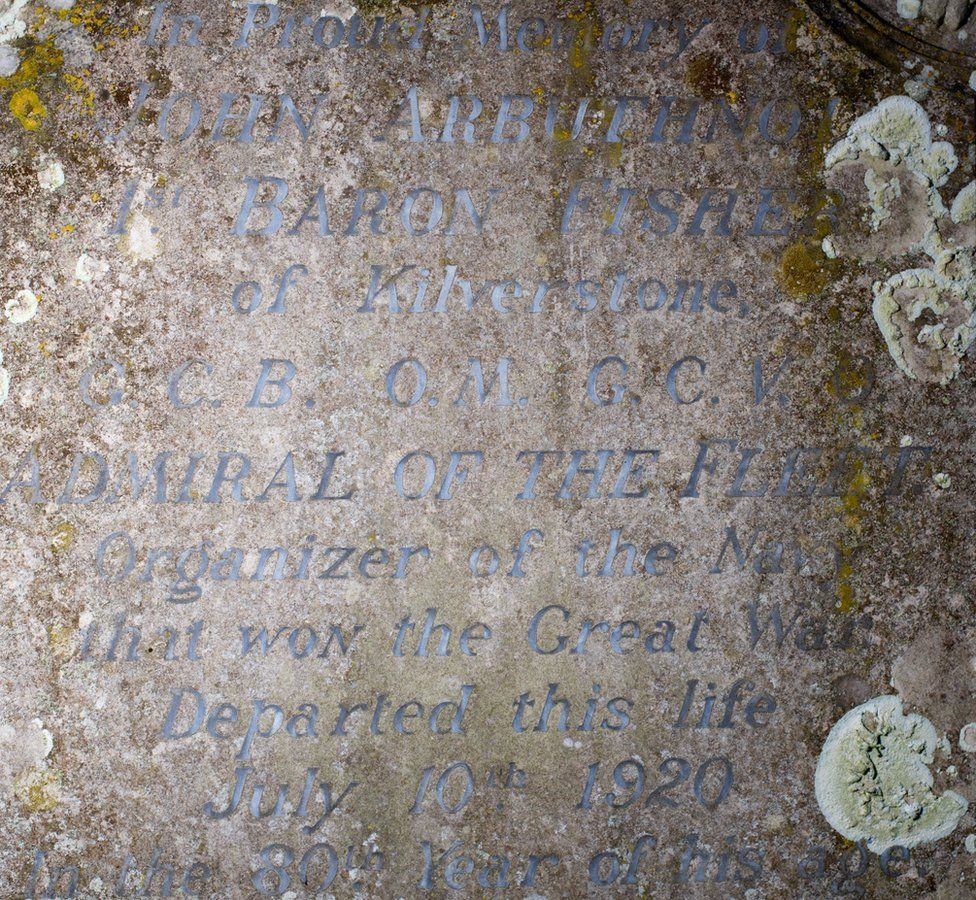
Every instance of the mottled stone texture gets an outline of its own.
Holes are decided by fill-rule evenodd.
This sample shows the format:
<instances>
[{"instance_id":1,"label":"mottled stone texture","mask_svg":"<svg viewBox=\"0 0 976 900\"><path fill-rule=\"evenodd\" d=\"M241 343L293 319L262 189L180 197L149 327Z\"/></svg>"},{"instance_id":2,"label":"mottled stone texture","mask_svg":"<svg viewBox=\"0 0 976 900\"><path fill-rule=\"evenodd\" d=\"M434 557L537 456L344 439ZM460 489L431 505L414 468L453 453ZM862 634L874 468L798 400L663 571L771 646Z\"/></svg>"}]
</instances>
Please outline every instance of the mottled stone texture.
<instances>
[{"instance_id":1,"label":"mottled stone texture","mask_svg":"<svg viewBox=\"0 0 976 900\"><path fill-rule=\"evenodd\" d=\"M0 305L0 518L5 547L0 562L0 896L316 896L972 897L976 880L974 552L974 151L972 11L964 4L870 5L891 24L848 46L838 19L790 2L437 2L422 9L379 0L352 4L5 0L0 1Z\"/></svg>"}]
</instances>

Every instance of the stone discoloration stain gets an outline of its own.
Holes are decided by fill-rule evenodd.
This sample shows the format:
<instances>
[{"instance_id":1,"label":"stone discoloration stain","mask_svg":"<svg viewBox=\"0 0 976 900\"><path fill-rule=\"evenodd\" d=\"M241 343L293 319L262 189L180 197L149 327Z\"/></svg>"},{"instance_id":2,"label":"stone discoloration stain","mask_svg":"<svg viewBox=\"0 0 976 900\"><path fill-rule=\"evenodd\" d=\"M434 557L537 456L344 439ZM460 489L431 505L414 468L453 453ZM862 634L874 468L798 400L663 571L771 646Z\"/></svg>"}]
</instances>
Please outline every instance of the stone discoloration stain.
<instances>
[{"instance_id":1,"label":"stone discoloration stain","mask_svg":"<svg viewBox=\"0 0 976 900\"><path fill-rule=\"evenodd\" d=\"M511 505L522 470L510 458L523 447L650 447L727 434L746 442L882 449L909 433L920 447L963 436L963 417L939 402L948 391L917 391L889 362L866 303L872 279L891 276L854 260L849 238L817 228L726 243L714 234L722 212L708 212L702 239L605 235L613 214L565 240L557 232L570 181L696 190L776 187L776 204L801 180L795 211L822 188L823 155L836 139L830 124L899 82L801 25L798 55L738 52L737 30L745 20L788 18L789 4L693 10L715 22L674 66L603 52L596 37L622 12L660 16L654 3L511 4L510 39L524 15L570 15L580 34L563 54L492 53L462 34L467 5L432 8L429 46L420 54L313 51L304 31L286 53L265 33L254 51L229 51L247 5L202 5L204 47L144 47L152 5L78 2L68 18L32 2L19 71L2 85L10 153L2 196L14 214L3 243L10 262L1 305L24 284L43 296L38 316L23 326L1 322L14 388L4 414L4 481L28 448L69 467L74 452L102 452L118 475L131 448L145 468L164 449L179 456L248 447L265 454L346 450L353 503L306 506L273 502L241 508L219 504L153 505L151 480L139 502L32 504L29 489L14 490L3 508L9 537L3 579L13 725L42 715L57 749L10 778L0 896L24 886L33 845L50 852L50 866L79 862L83 896L114 895L119 863L131 852L144 872L157 847L164 863L211 865L214 897L250 896L260 848L279 841L297 851L290 896L310 896L321 870L299 887L296 862L314 840L384 851L388 871L358 873L360 896L417 896L419 841L432 840L438 853L459 839L480 860L503 847L561 854L563 866L539 884L537 896L610 895L587 883L587 860L600 849L629 854L634 834L655 833L661 850L643 860L635 896L741 895L737 883L675 885L684 834L696 833L709 882L729 838L767 853L755 896L826 895L829 883L797 882L797 860L810 844L833 856L850 848L818 814L811 772L827 726L850 707L891 690L954 736L973 713L952 714L884 681L906 635L952 617L945 597L963 578L968 559L945 522L970 512L972 474L940 446L930 462L912 461L921 499L872 499L868 471L856 460L837 498L803 496L802 463L785 503L719 497L702 505L653 495L643 502ZM97 581L93 566L99 540L123 527L149 547L202 541L294 545L307 532L372 546L429 541L436 564L410 582L208 585L202 601L176 606L148 585ZM630 279L734 279L750 312L735 320L626 305L619 315L577 317L560 299L542 316L492 318L486 296L471 310L455 295L448 316L359 316L371 263L457 264L465 278L595 278L606 284L625 266ZM305 185L322 182L349 202L357 187L504 185L506 199L486 236L402 242L393 234L359 238L229 239L246 174L287 176L297 204ZM204 735L172 744L159 738L171 688L199 687L209 702L320 702L320 741L269 743L258 752L252 782L292 784L292 804L311 764L326 778L364 784L317 835L302 834L296 817L256 819L242 808L226 823L203 817L204 801L226 802L235 766L231 748ZM540 122L550 95L563 103L552 140L500 146L373 144L370 135L416 82L425 117L445 114L448 94L485 98L479 133L503 93L532 93ZM682 636L698 607L712 615L702 653L614 654L598 628L585 655L530 655L524 635L532 612L559 601L580 621L674 619ZM455 696L464 682L477 684L466 738L401 740L360 728L335 739L325 709L393 694L429 703ZM269 95L292 91L302 111L327 83L329 99L309 144L248 145L206 138L224 91ZM760 732L733 729L671 731L687 680L716 681L718 698L741 675L776 693L782 717ZM575 542L615 526L633 541L673 538L682 546L679 578L572 580ZM760 102L740 142L722 117L714 143L676 141L692 101L707 92L744 122L753 97L774 98L779 119L797 95L805 136L828 96L841 104L808 139L768 147L755 141ZM404 451L481 448L492 465L449 505L398 502L387 477ZM805 555L835 545L842 563L835 575L696 574L728 525L745 541L795 541ZM860 155L875 177L900 188L873 233L879 265L923 242L929 224L929 185L879 157ZM238 625L279 626L368 623L361 649L318 661L290 659L283 637L268 658L241 655ZM576 97L593 97L590 115L606 124L616 95L677 96L660 143L629 144L641 111L628 113L621 145L569 140ZM428 605L455 629L484 619L496 633L475 657L391 658L390 629L407 613L420 622ZM636 801L625 811L603 803L617 761L640 755L651 792L674 773L658 769L667 757L687 757L692 771L675 808ZM528 411L451 406L470 357L494 363L511 354L514 386L532 390ZM421 772L466 760L479 783L465 812L408 814ZM506 549L531 524L547 535L525 580L468 579L466 553L481 542ZM963 829L920 857L930 874L883 881L875 859L862 882L868 896L919 896L948 879ZM607 353L620 353L643 405L594 411L583 397L587 369ZM387 411L382 386L393 361L411 354L429 366L439 406ZM641 715L630 734L590 736L575 729L594 686L635 698ZM574 705L568 734L512 733L513 699L530 690L538 707L552 682ZM296 361L295 402L278 412L243 409L262 357ZM662 386L670 363L688 352L703 356L718 404L675 407ZM800 648L793 640L810 615L832 627L854 615L876 619L869 646ZM205 118L200 132L183 142L161 140L153 115L181 92L199 99ZM734 784L722 809L709 811L693 798L695 769L719 753L734 763ZM781 604L785 626L806 611L781 646L771 631L749 656L743 603ZM206 620L202 660L165 660L161 630L174 627L185 655L187 625ZM144 634L138 661L104 659L121 613ZM212 382L192 368L180 391L201 409L174 411L166 396L171 372L193 358L215 366ZM526 792L492 796L482 779L512 761L529 772ZM310 267L281 314L267 315L276 279L290 262ZM89 365L118 358L125 376L100 370L91 388L98 404L123 389L119 405L95 410L85 404L78 383ZM30 89L49 113L29 132L6 110L10 96ZM753 361L761 355L767 384L783 358L796 356L765 403L752 408ZM941 80L926 100L959 152L966 127L951 119ZM265 289L265 302L248 317L231 308L233 286L251 278ZM139 80L156 84L152 102L125 141L105 141L132 117ZM588 764L602 761L594 811L577 810ZM924 685L958 668L928 655L918 666ZM841 162L831 171L865 193L865 168ZM47 191L36 174L56 157L68 178ZM957 752L959 793L967 794L975 758ZM119 231L120 199L130 181L140 187ZM94 659L81 659L83 631L95 625ZM111 27L134 35L106 54ZM666 467L692 466L679 451L662 454ZM75 494L82 498L95 475L85 464ZM933 472L952 472L952 489L938 490ZM326 9L348 19L356 10L343 2ZM960 227L942 215L944 242ZM283 4L282 16L317 8ZM945 279L962 263L945 256ZM951 696L971 699L953 678ZM168 16L194 9L171 2ZM703 790L714 795L714 764ZM503 3L480 5L493 18Z\"/></svg>"}]
</instances>

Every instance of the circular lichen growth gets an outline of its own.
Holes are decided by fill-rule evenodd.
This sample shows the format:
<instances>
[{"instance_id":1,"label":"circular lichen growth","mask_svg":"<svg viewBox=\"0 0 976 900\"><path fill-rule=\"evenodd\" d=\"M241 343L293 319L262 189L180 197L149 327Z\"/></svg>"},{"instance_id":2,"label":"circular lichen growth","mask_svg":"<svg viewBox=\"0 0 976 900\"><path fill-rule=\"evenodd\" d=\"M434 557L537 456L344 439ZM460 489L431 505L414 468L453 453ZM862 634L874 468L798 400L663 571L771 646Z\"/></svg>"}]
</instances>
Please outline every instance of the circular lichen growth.
<instances>
[{"instance_id":1,"label":"circular lichen growth","mask_svg":"<svg viewBox=\"0 0 976 900\"><path fill-rule=\"evenodd\" d=\"M966 255L960 253L944 260L947 267L959 262L961 278L955 279L928 269L909 269L873 286L874 301L872 311L876 322L899 369L909 377L926 383L946 385L958 374L962 359L976 338L976 283L971 275L967 276L972 263Z\"/></svg>"},{"instance_id":2,"label":"circular lichen growth","mask_svg":"<svg viewBox=\"0 0 976 900\"><path fill-rule=\"evenodd\" d=\"M25 288L20 290L4 304L4 315L14 325L24 324L35 316L38 309L39 301L37 295L31 290Z\"/></svg>"},{"instance_id":3,"label":"circular lichen growth","mask_svg":"<svg viewBox=\"0 0 976 900\"><path fill-rule=\"evenodd\" d=\"M46 109L35 92L28 88L22 88L13 94L9 102L9 107L12 113L26 130L33 131L39 127L47 114Z\"/></svg>"},{"instance_id":4,"label":"circular lichen growth","mask_svg":"<svg viewBox=\"0 0 976 900\"><path fill-rule=\"evenodd\" d=\"M911 847L941 839L952 832L967 809L967 801L956 792L946 791L937 797L932 790L933 776L930 767L939 740L933 724L918 714L904 714L901 700L896 696L882 696L855 707L842 717L831 730L820 754L815 777L816 799L826 819L837 832L852 841L864 841L869 850L879 854L894 846Z\"/></svg>"}]
</instances>

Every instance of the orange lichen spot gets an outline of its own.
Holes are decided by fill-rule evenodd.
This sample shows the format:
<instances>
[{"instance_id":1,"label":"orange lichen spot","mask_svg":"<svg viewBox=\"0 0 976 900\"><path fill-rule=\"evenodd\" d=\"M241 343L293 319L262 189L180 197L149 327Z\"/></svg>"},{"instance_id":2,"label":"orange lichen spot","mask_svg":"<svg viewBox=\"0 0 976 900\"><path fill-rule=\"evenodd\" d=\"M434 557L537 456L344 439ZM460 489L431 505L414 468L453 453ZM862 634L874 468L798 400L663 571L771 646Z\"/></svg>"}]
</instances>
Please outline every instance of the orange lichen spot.
<instances>
[{"instance_id":1,"label":"orange lichen spot","mask_svg":"<svg viewBox=\"0 0 976 900\"><path fill-rule=\"evenodd\" d=\"M94 109L95 105L94 94L82 76L75 75L71 73L63 73L62 78L68 86L78 97L82 112L88 115L94 115Z\"/></svg>"},{"instance_id":2,"label":"orange lichen spot","mask_svg":"<svg viewBox=\"0 0 976 900\"><path fill-rule=\"evenodd\" d=\"M5 78L0 78L0 87L15 90L26 89L33 90L40 86L43 79L58 74L63 64L63 53L55 44L53 35L31 46L27 51L16 72Z\"/></svg>"},{"instance_id":3,"label":"orange lichen spot","mask_svg":"<svg viewBox=\"0 0 976 900\"><path fill-rule=\"evenodd\" d=\"M9 107L12 113L26 130L33 131L37 129L47 115L47 111L37 94L29 88L23 88L12 95L9 103Z\"/></svg>"}]
</instances>

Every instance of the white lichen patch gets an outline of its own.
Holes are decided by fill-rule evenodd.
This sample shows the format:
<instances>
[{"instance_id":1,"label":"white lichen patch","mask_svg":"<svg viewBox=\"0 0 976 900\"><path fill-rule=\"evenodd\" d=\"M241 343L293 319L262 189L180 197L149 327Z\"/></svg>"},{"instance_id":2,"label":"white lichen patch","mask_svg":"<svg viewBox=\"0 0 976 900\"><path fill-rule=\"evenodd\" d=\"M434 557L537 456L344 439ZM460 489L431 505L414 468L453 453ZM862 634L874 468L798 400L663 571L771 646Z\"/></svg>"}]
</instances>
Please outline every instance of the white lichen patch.
<instances>
[{"instance_id":1,"label":"white lichen patch","mask_svg":"<svg viewBox=\"0 0 976 900\"><path fill-rule=\"evenodd\" d=\"M0 77L8 77L16 73L21 60L19 51L14 47L8 44L0 44Z\"/></svg>"},{"instance_id":2,"label":"white lichen patch","mask_svg":"<svg viewBox=\"0 0 976 900\"><path fill-rule=\"evenodd\" d=\"M892 96L882 101L873 109L853 122L846 137L833 146L826 156L825 167L828 171L842 161L856 159L863 154L890 161L903 161L914 175L937 187L943 185L958 163L954 150L949 142L939 141L933 142L931 126L927 114L917 102L906 96Z\"/></svg>"},{"instance_id":3,"label":"white lichen patch","mask_svg":"<svg viewBox=\"0 0 976 900\"><path fill-rule=\"evenodd\" d=\"M939 71L926 64L917 77L906 81L904 87L906 94L914 100L920 103L925 100L935 86ZM936 127L939 134L945 134L945 126L940 125Z\"/></svg>"},{"instance_id":4,"label":"white lichen patch","mask_svg":"<svg viewBox=\"0 0 976 900\"><path fill-rule=\"evenodd\" d=\"M940 472L933 475L933 482L941 489L948 489L951 485L951 477L948 473Z\"/></svg>"},{"instance_id":5,"label":"white lichen patch","mask_svg":"<svg viewBox=\"0 0 976 900\"><path fill-rule=\"evenodd\" d=\"M909 269L874 285L873 316L886 342L889 352L897 365L908 377L927 383L948 384L959 371L961 360L976 336L976 314L974 310L973 284L949 278L929 269Z\"/></svg>"},{"instance_id":6,"label":"white lichen patch","mask_svg":"<svg viewBox=\"0 0 976 900\"><path fill-rule=\"evenodd\" d=\"M65 67L74 70L82 70L90 68L95 59L94 43L83 28L75 28L62 32L55 38L55 45L62 53Z\"/></svg>"},{"instance_id":7,"label":"white lichen patch","mask_svg":"<svg viewBox=\"0 0 976 900\"><path fill-rule=\"evenodd\" d=\"M127 233L123 240L125 252L134 260L138 262L148 262L155 258L160 252L159 241L154 231L151 221L141 213L135 213L129 218Z\"/></svg>"},{"instance_id":8,"label":"white lichen patch","mask_svg":"<svg viewBox=\"0 0 976 900\"><path fill-rule=\"evenodd\" d=\"M38 308L38 297L30 290L24 287L6 302L4 309L5 316L12 324L17 325L25 323L34 317Z\"/></svg>"},{"instance_id":9,"label":"white lichen patch","mask_svg":"<svg viewBox=\"0 0 976 900\"><path fill-rule=\"evenodd\" d=\"M843 246L864 261L920 252L931 259L931 268L909 268L873 285L873 314L891 355L900 370L914 380L945 385L959 373L962 358L976 337L976 267L972 258L976 238L970 225L976 218L976 187L971 183L963 187L948 210L939 191L958 165L957 155L949 142L933 141L930 121L922 107L908 96L889 97L851 124L846 136L832 147L825 158L825 175L846 190L858 188L851 178L862 169L868 210L867 228L844 244L839 236L828 236L839 253Z\"/></svg>"},{"instance_id":10,"label":"white lichen patch","mask_svg":"<svg viewBox=\"0 0 976 900\"><path fill-rule=\"evenodd\" d=\"M952 203L950 210L950 217L956 224L976 223L976 181L971 181L959 191Z\"/></svg>"},{"instance_id":11,"label":"white lichen patch","mask_svg":"<svg viewBox=\"0 0 976 900\"><path fill-rule=\"evenodd\" d=\"M21 14L27 6L27 0L0 0L0 43L9 43L25 35L27 30L27 23L21 18Z\"/></svg>"},{"instance_id":12,"label":"white lichen patch","mask_svg":"<svg viewBox=\"0 0 976 900\"><path fill-rule=\"evenodd\" d=\"M4 306L4 313L8 321L14 325L20 325L32 319L36 314L39 303L37 295L32 291L25 287L8 300ZM10 375L8 370L0 365L0 407L8 399L10 387ZM1 352L0 354L0 363L4 362Z\"/></svg>"},{"instance_id":13,"label":"white lichen patch","mask_svg":"<svg viewBox=\"0 0 976 900\"><path fill-rule=\"evenodd\" d=\"M65 174L61 163L56 160L50 160L38 170L37 175L38 182L42 189L53 192L62 186L65 181Z\"/></svg>"},{"instance_id":14,"label":"white lichen patch","mask_svg":"<svg viewBox=\"0 0 976 900\"><path fill-rule=\"evenodd\" d=\"M891 216L891 204L901 196L901 182L897 176L887 179L871 168L866 168L864 175L864 184L868 191L868 198L872 213L871 218L871 231L877 231L881 224Z\"/></svg>"},{"instance_id":15,"label":"white lichen patch","mask_svg":"<svg viewBox=\"0 0 976 900\"><path fill-rule=\"evenodd\" d=\"M933 775L930 769L939 740L935 727L924 716L904 713L901 700L896 696L881 696L848 711L832 728L820 754L815 777L816 798L825 818L838 833L851 841L863 841L871 852L881 853L894 846L912 847L941 839L952 832L967 809L967 800L952 790L937 796L933 791Z\"/></svg>"},{"instance_id":16,"label":"white lichen patch","mask_svg":"<svg viewBox=\"0 0 976 900\"><path fill-rule=\"evenodd\" d=\"M45 765L45 761L51 754L54 744L52 735L40 719L34 719L22 727L16 727L10 724L0 724L0 785L9 786L17 776L26 770L37 770Z\"/></svg>"},{"instance_id":17,"label":"white lichen patch","mask_svg":"<svg viewBox=\"0 0 976 900\"><path fill-rule=\"evenodd\" d=\"M930 208L934 193L927 184L911 172L904 161L894 161L865 155L856 159L840 161L828 173L829 186L851 200L839 211L836 232L829 236L837 256L854 256L864 261L883 259L916 251L929 240L935 215L944 211Z\"/></svg>"},{"instance_id":18,"label":"white lichen patch","mask_svg":"<svg viewBox=\"0 0 976 900\"><path fill-rule=\"evenodd\" d=\"M960 731L959 740L959 746L962 751L969 753L976 752L976 722L970 722L963 726Z\"/></svg>"},{"instance_id":19,"label":"white lichen patch","mask_svg":"<svg viewBox=\"0 0 976 900\"><path fill-rule=\"evenodd\" d=\"M76 263L74 273L75 279L81 283L90 283L96 280L107 272L109 268L108 263L91 256L87 253L83 252L79 257Z\"/></svg>"},{"instance_id":20,"label":"white lichen patch","mask_svg":"<svg viewBox=\"0 0 976 900\"><path fill-rule=\"evenodd\" d=\"M913 20L917 18L921 9L921 0L897 0L896 8L899 16L906 19Z\"/></svg>"}]
</instances>

